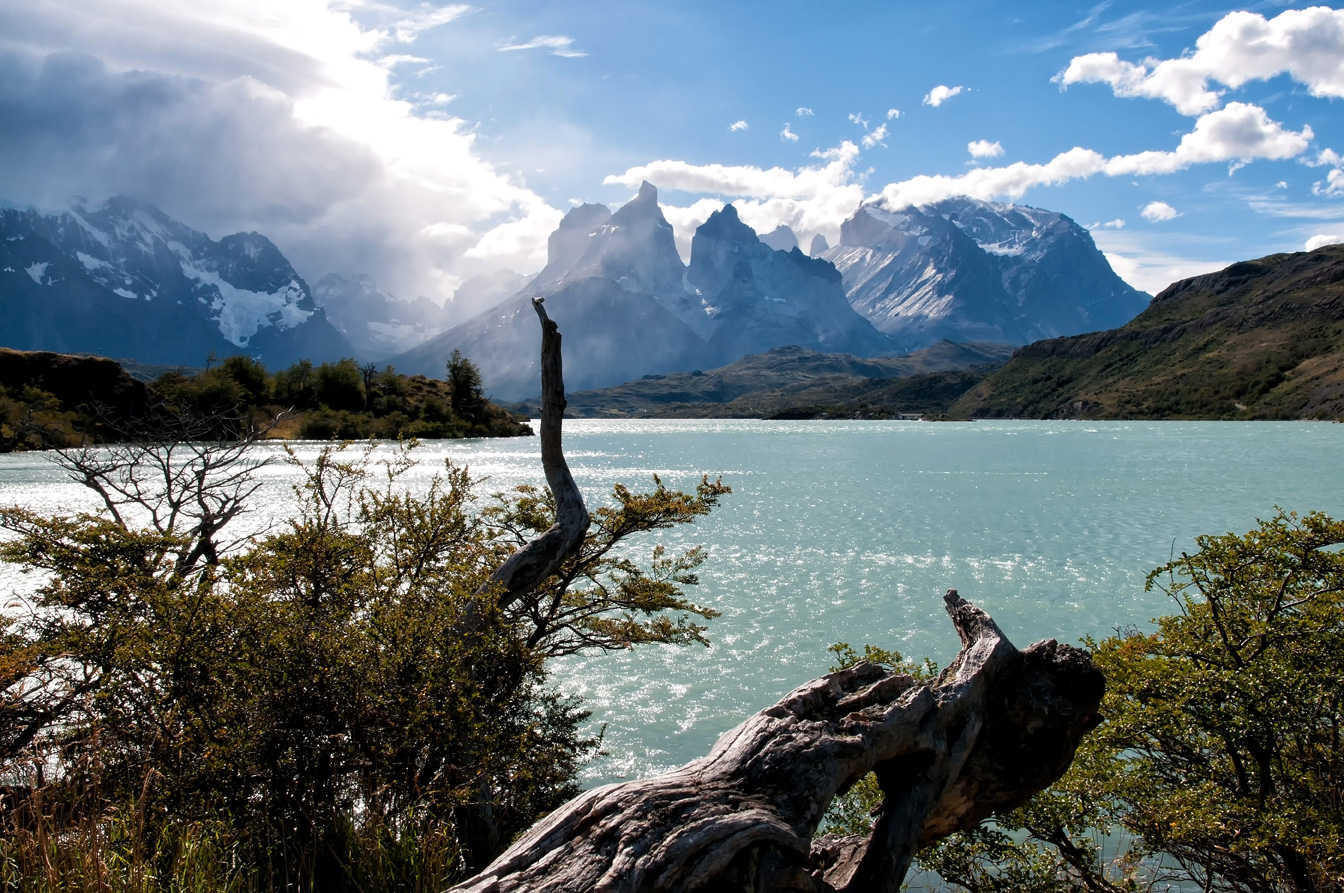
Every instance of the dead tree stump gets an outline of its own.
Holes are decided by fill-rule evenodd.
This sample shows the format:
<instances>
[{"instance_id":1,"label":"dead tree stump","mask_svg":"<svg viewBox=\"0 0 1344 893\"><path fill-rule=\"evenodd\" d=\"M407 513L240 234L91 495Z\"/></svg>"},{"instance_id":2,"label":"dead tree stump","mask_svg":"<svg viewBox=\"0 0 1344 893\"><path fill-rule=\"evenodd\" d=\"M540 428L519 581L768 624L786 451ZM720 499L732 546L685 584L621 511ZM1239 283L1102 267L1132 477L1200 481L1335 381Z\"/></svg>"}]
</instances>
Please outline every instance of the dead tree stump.
<instances>
[{"instance_id":1,"label":"dead tree stump","mask_svg":"<svg viewBox=\"0 0 1344 893\"><path fill-rule=\"evenodd\" d=\"M972 827L992 813L1016 806L1063 775L1083 734L1096 725L1104 681L1086 652L1048 639L1019 652L987 614L951 591L945 595L946 608L963 642L959 655L934 681L921 681L866 662L809 682L723 736L708 755L662 776L599 788L580 795L533 827L476 877L452 889L458 893L577 893L736 892L881 893L898 891L916 851L941 837ZM811 838L833 798L873 770L884 794L874 829L867 838Z\"/></svg>"}]
</instances>

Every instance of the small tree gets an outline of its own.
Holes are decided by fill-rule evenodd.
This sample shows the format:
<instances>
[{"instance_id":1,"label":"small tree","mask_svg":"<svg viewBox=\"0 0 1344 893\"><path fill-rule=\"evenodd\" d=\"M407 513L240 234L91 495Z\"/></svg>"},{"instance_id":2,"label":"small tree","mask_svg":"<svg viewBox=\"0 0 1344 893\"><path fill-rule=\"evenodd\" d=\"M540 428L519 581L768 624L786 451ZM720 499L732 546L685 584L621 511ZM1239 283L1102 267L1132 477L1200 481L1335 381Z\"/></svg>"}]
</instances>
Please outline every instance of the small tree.
<instances>
[{"instance_id":1,"label":"small tree","mask_svg":"<svg viewBox=\"0 0 1344 893\"><path fill-rule=\"evenodd\" d=\"M1283 512L1247 534L1198 537L1198 551L1172 560L1149 574L1146 587L1168 593L1178 612L1158 619L1153 633L1131 629L1089 645L1108 682L1103 708L1107 721L1084 740L1068 775L1027 804L972 834L954 835L920 856L922 865L972 893L1025 890L1131 891L1168 883L1230 893L1333 893L1344 889L1344 734L1344 524L1317 512L1303 517Z\"/></svg>"},{"instance_id":2,"label":"small tree","mask_svg":"<svg viewBox=\"0 0 1344 893\"><path fill-rule=\"evenodd\" d=\"M470 424L479 424L485 420L485 404L480 373L474 363L463 355L460 351L455 349L447 364L447 379L451 388L451 406L455 414Z\"/></svg>"}]
</instances>

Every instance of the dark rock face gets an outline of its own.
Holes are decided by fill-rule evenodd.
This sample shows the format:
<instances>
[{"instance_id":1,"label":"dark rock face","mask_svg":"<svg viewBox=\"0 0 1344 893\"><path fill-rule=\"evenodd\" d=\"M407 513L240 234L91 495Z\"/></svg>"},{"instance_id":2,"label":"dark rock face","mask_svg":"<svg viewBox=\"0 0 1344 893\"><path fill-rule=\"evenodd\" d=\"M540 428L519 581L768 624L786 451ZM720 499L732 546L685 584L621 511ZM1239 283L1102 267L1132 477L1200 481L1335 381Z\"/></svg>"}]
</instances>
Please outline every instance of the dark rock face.
<instances>
[{"instance_id":1,"label":"dark rock face","mask_svg":"<svg viewBox=\"0 0 1344 893\"><path fill-rule=\"evenodd\" d=\"M789 344L868 356L893 352L896 347L847 305L839 274L830 263L805 257L796 247L787 253L769 248L729 205L696 231L689 271L677 253L672 230L658 206L656 188L645 182L634 199L611 215L603 206L585 205L572 209L548 242L548 265L519 294L391 361L401 371L436 375L455 348L478 363L488 392L499 399L524 399L537 393L537 338L529 299L545 298L547 311L566 334L566 381L572 389L604 387L647 375L714 367L752 353Z\"/></svg>"},{"instance_id":2,"label":"dark rock face","mask_svg":"<svg viewBox=\"0 0 1344 893\"><path fill-rule=\"evenodd\" d=\"M850 303L879 329L914 348L945 338L956 341L986 340L1015 344L1124 325L1147 305L1149 296L1130 287L1113 272L1085 229L1064 215L1033 208L956 197L932 205L894 210L867 204L843 225L840 244L822 253L842 271Z\"/></svg>"},{"instance_id":3,"label":"dark rock face","mask_svg":"<svg viewBox=\"0 0 1344 893\"><path fill-rule=\"evenodd\" d=\"M3 345L23 349L97 353L150 363L200 365L212 350L220 357L244 352L276 368L304 357L321 361L353 354L351 346L327 320L302 279L271 241L256 233L237 233L216 242L148 205L116 197L94 211L76 203L69 212L47 215L31 209L0 208L0 312L4 313Z\"/></svg>"},{"instance_id":4,"label":"dark rock face","mask_svg":"<svg viewBox=\"0 0 1344 893\"><path fill-rule=\"evenodd\" d=\"M706 310L697 330L707 337L719 364L788 343L827 352L844 352L867 356L897 351L896 345L853 311L845 297L840 273L830 262L806 257L796 246L789 252L773 250L756 237L755 232L741 221L731 204L714 213L695 233L687 281L699 291Z\"/></svg>"}]
</instances>

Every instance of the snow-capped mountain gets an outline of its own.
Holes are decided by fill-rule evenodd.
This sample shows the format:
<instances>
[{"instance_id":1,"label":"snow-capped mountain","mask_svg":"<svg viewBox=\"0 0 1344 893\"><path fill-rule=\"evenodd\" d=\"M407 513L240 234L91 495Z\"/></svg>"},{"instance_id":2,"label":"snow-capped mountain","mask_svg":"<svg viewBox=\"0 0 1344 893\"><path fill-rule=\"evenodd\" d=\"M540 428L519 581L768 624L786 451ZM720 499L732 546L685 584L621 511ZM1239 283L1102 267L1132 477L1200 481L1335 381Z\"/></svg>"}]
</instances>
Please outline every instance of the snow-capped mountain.
<instances>
[{"instance_id":1,"label":"snow-capped mountain","mask_svg":"<svg viewBox=\"0 0 1344 893\"><path fill-rule=\"evenodd\" d=\"M220 357L243 352L277 368L303 358L320 361L352 355L351 345L331 326L303 280L272 242L258 233L237 233L215 241L146 204L118 196L93 210L76 201L67 211L48 213L12 207L0 207L0 343L7 347L93 353L160 364L202 365L211 351Z\"/></svg>"},{"instance_id":2,"label":"snow-capped mountain","mask_svg":"<svg viewBox=\"0 0 1344 893\"><path fill-rule=\"evenodd\" d=\"M840 244L820 253L841 271L850 303L879 329L914 350L946 338L955 341L996 341L1014 344L1122 326L1146 307L1150 296L1129 286L1115 274L1087 231L1065 215L1031 207L955 198L929 205L891 210L879 204L865 204L842 226Z\"/></svg>"},{"instance_id":3,"label":"snow-capped mountain","mask_svg":"<svg viewBox=\"0 0 1344 893\"><path fill-rule=\"evenodd\" d=\"M728 364L744 356L789 344L821 351L871 356L898 351L897 345L854 311L847 301L839 271L828 261L806 257L798 248L794 238L791 250L774 250L743 222L732 205L725 205L695 231L686 281L696 290L705 311L689 322L708 340L717 365Z\"/></svg>"},{"instance_id":4,"label":"snow-capped mountain","mask_svg":"<svg viewBox=\"0 0 1344 893\"><path fill-rule=\"evenodd\" d=\"M313 295L317 305L323 309L332 324L351 344L362 357L382 358L400 353L448 329L445 309L424 296L406 302L379 290L373 279L363 274L344 276L332 273L322 277L313 287Z\"/></svg>"},{"instance_id":5,"label":"snow-capped mountain","mask_svg":"<svg viewBox=\"0 0 1344 893\"><path fill-rule=\"evenodd\" d=\"M868 356L896 351L896 346L847 305L837 270L829 263L770 248L727 206L696 231L689 270L677 254L672 230L658 205L656 188L645 182L634 199L613 213L601 205L582 205L571 210L548 240L548 266L516 296L391 361L401 372L437 374L455 348L478 364L488 392L500 399L521 399L537 393L540 332L530 299L541 296L565 337L565 383L571 391L609 386L650 374L716 367L758 351L790 344Z\"/></svg>"}]
</instances>

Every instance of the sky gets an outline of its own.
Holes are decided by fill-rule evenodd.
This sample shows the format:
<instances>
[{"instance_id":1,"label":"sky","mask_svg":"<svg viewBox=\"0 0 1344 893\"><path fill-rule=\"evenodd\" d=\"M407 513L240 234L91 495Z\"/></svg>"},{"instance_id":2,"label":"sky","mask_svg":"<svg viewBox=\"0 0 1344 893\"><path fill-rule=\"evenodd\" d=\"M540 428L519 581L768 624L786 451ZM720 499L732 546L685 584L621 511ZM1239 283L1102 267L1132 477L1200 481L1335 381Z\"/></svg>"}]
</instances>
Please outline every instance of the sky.
<instances>
[{"instance_id":1,"label":"sky","mask_svg":"<svg viewBox=\"0 0 1344 893\"><path fill-rule=\"evenodd\" d=\"M587 201L617 206L652 181L685 254L695 227L728 200L759 233L789 224L807 245L817 232L835 244L842 224L865 200L895 207L962 195L1058 210L1087 227L1120 276L1146 291L1245 259L1344 240L1344 10L1288 4L992 2L607 1L454 3L372 0L5 0L0 5L0 200L52 210L121 193L144 200L213 237L254 229L270 237L311 283L328 272L368 274L396 295L446 300L465 278L504 267L530 274L545 264L546 238L569 208Z\"/></svg>"}]
</instances>

